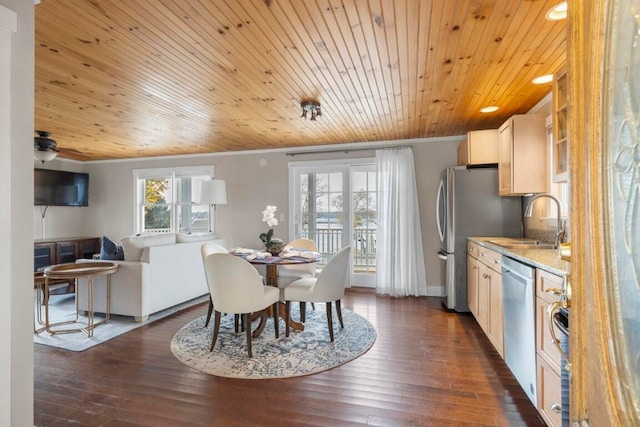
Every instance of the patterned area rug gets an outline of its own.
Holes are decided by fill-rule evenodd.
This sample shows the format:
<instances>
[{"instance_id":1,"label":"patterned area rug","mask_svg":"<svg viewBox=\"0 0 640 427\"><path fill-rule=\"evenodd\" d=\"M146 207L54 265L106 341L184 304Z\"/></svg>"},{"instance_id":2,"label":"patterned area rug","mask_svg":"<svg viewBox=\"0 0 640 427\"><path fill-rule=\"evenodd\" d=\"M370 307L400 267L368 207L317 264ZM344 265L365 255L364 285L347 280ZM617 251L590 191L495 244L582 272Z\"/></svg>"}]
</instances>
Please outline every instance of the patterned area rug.
<instances>
[{"instance_id":1,"label":"patterned area rug","mask_svg":"<svg viewBox=\"0 0 640 427\"><path fill-rule=\"evenodd\" d=\"M222 317L219 335L213 352L209 352L213 331L213 317L207 329L204 325L206 316L197 319L184 326L174 337L171 344L171 349L176 358L186 365L204 373L224 377L255 379L272 378L283 378L307 375L330 369L355 359L368 351L376 340L375 328L363 317L349 310L343 309L344 329L340 329L337 317L334 312L334 342L330 343L324 304L313 311L308 303L307 316L304 331L291 331L289 337L285 337L284 320L280 320L280 336L277 340L274 335L273 319L269 318L262 334L252 341L253 357L248 359L245 332L234 333L233 315L226 315ZM293 307L299 305L295 303L292 307L292 319L299 319L299 314Z\"/></svg>"},{"instance_id":2,"label":"patterned area rug","mask_svg":"<svg viewBox=\"0 0 640 427\"><path fill-rule=\"evenodd\" d=\"M96 326L93 337L89 337L83 332L79 332L51 335L45 331L34 335L34 343L74 351L82 351L100 344L132 330L148 324L184 309L209 300L207 295L167 309L149 316L147 321L136 323L131 316L112 315L106 323ZM75 319L75 294L64 294L62 295L52 295L49 302L51 323ZM87 325L87 316L79 316L77 324L59 326L65 329L83 327ZM93 318L95 322L101 321L104 315L98 314ZM41 314L44 320L44 307Z\"/></svg>"}]
</instances>

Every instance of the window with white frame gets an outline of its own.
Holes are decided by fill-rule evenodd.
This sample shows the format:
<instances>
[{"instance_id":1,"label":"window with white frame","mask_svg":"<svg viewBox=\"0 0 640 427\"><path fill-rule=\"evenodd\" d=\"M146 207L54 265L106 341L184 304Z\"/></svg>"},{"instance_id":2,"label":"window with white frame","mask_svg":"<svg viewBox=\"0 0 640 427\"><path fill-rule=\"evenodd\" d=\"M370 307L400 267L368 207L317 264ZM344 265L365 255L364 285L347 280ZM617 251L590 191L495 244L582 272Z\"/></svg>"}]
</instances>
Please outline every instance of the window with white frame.
<instances>
[{"instance_id":1,"label":"window with white frame","mask_svg":"<svg viewBox=\"0 0 640 427\"><path fill-rule=\"evenodd\" d=\"M569 186L567 182L555 182L554 169L555 171L553 154L555 149L553 131L553 121L550 116L547 119L547 128L548 148L550 155L548 156L549 166L549 193L556 197L559 200L561 208L561 216L566 219L569 215ZM557 216L556 208L555 204L549 203L548 206L548 216L551 218L556 218Z\"/></svg>"},{"instance_id":2,"label":"window with white frame","mask_svg":"<svg viewBox=\"0 0 640 427\"><path fill-rule=\"evenodd\" d=\"M134 195L134 213L136 228L136 233L143 234L178 233L199 233L213 231L214 224L209 205L199 203L201 183L211 179L213 175L213 166L149 169L138 169L133 171L135 188Z\"/></svg>"}]
</instances>

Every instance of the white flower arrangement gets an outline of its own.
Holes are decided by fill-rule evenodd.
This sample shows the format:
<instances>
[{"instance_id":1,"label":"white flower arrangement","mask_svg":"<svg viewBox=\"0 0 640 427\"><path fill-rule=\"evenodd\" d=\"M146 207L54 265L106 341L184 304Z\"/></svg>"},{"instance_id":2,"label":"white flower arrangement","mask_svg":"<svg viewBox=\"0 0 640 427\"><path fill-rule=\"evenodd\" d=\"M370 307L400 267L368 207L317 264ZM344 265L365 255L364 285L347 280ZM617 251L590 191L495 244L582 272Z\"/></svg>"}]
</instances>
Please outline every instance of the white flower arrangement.
<instances>
[{"instance_id":1,"label":"white flower arrangement","mask_svg":"<svg viewBox=\"0 0 640 427\"><path fill-rule=\"evenodd\" d=\"M274 256L278 253L284 248L285 244L281 239L273 237L273 229L269 228L269 230L265 233L261 233L259 237L264 244L267 251L272 253ZM262 211L263 217L262 221L267 223L267 226L272 227L278 224L278 220L275 218L275 213L278 207L270 205L267 205L266 209Z\"/></svg>"},{"instance_id":2,"label":"white flower arrangement","mask_svg":"<svg viewBox=\"0 0 640 427\"><path fill-rule=\"evenodd\" d=\"M278 224L278 220L275 217L275 213L278 207L270 205L267 205L266 210L262 211L263 217L262 221L268 223L266 224L270 227L274 226Z\"/></svg>"}]
</instances>

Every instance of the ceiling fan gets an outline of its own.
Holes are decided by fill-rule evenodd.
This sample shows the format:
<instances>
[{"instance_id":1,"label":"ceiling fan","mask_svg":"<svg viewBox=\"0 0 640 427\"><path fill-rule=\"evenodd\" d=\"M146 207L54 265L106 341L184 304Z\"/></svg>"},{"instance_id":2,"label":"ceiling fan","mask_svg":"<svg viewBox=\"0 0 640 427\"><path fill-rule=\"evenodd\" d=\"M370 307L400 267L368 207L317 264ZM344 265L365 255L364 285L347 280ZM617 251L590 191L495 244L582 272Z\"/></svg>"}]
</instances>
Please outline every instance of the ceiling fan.
<instances>
[{"instance_id":1,"label":"ceiling fan","mask_svg":"<svg viewBox=\"0 0 640 427\"><path fill-rule=\"evenodd\" d=\"M56 141L50 138L51 135L50 132L44 131L35 131L39 135L34 138L34 158L43 162L53 160L57 156L59 152Z\"/></svg>"},{"instance_id":2,"label":"ceiling fan","mask_svg":"<svg viewBox=\"0 0 640 427\"><path fill-rule=\"evenodd\" d=\"M74 149L58 149L56 141L50 138L51 134L50 132L37 130L36 132L38 136L34 138L34 158L43 162L53 160L62 151L78 155L81 153Z\"/></svg>"}]
</instances>

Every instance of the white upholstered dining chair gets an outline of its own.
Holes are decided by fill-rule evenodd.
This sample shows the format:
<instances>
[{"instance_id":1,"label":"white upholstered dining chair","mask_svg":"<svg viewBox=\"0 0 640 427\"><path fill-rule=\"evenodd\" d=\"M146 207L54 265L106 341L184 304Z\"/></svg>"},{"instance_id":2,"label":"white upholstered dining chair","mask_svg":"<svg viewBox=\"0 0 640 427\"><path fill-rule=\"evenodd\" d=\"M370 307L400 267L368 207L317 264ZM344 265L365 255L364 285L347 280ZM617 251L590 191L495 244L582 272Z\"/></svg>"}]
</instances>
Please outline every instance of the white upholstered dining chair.
<instances>
[{"instance_id":1,"label":"white upholstered dining chair","mask_svg":"<svg viewBox=\"0 0 640 427\"><path fill-rule=\"evenodd\" d=\"M201 253L203 262L203 266L205 260L208 255L215 253L228 253L228 250L221 245L213 242L202 244L201 249ZM208 326L213 310L213 303L210 295L210 297L208 309L205 326L206 327ZM205 268L205 276L208 274ZM236 330L237 332L237 325Z\"/></svg>"},{"instance_id":2,"label":"white upholstered dining chair","mask_svg":"<svg viewBox=\"0 0 640 427\"><path fill-rule=\"evenodd\" d=\"M284 298L286 302L286 336L289 336L290 316L290 309L291 301L326 303L326 313L330 338L333 343L334 339L332 313L332 302L335 303L336 310L341 329L344 328L341 309L341 298L343 297L348 276L351 252L351 247L347 246L331 257L326 265L317 277L299 279L289 284L284 290Z\"/></svg>"},{"instance_id":3,"label":"white upholstered dining chair","mask_svg":"<svg viewBox=\"0 0 640 427\"><path fill-rule=\"evenodd\" d=\"M283 289L291 283L302 278L312 278L316 276L317 262L312 263L284 265L279 266L278 273L278 287ZM301 238L287 243L287 246L293 249L300 250L318 252L318 247L314 241L306 238ZM300 303L300 321L305 323L306 307L306 303L302 301Z\"/></svg>"},{"instance_id":4,"label":"white upholstered dining chair","mask_svg":"<svg viewBox=\"0 0 640 427\"><path fill-rule=\"evenodd\" d=\"M283 287L296 280L308 277L315 277L316 271L317 263L307 263L303 264L283 265L279 267L278 278L279 287ZM290 242L285 245L295 250L300 250L318 252L318 248L314 241L302 238L304 239L298 239Z\"/></svg>"},{"instance_id":5,"label":"white upholstered dining chair","mask_svg":"<svg viewBox=\"0 0 640 427\"><path fill-rule=\"evenodd\" d=\"M252 265L245 260L230 254L214 253L205 257L204 264L214 312L214 329L210 351L213 351L219 332L221 313L227 313L238 314L242 316L246 334L248 357L252 358L252 349L251 344L252 334L250 318L251 313L263 311L272 305L273 313L275 337L279 337L278 318L279 290L277 288L264 285L261 277Z\"/></svg>"}]
</instances>

